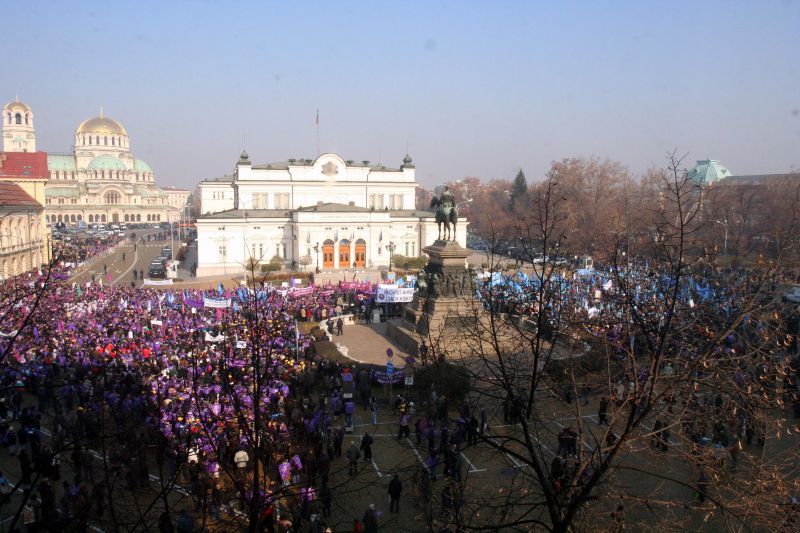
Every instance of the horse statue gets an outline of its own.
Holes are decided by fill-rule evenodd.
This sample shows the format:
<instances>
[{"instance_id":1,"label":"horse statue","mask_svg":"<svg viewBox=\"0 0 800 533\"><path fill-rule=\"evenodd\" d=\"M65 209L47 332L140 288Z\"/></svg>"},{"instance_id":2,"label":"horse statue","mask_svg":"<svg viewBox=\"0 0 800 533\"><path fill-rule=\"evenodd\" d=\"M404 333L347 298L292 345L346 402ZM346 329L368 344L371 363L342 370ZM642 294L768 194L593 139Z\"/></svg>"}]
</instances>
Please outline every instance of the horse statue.
<instances>
[{"instance_id":1,"label":"horse statue","mask_svg":"<svg viewBox=\"0 0 800 533\"><path fill-rule=\"evenodd\" d=\"M439 240L455 240L456 236L456 227L458 218L458 214L453 195L453 194L446 185L444 192L439 196L433 196L430 207L435 209L435 219L437 223L439 231ZM444 232L441 230L444 224ZM452 225L452 233L451 230L451 223Z\"/></svg>"}]
</instances>

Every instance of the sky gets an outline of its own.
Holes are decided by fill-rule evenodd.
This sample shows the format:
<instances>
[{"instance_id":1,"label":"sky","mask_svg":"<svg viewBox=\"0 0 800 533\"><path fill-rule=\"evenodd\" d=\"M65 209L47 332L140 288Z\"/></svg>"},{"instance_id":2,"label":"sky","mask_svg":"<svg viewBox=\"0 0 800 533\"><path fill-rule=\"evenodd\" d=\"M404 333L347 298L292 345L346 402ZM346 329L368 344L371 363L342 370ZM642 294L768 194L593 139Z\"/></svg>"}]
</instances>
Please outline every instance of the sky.
<instances>
[{"instance_id":1,"label":"sky","mask_svg":"<svg viewBox=\"0 0 800 533\"><path fill-rule=\"evenodd\" d=\"M800 169L800 0L704 1L468 1L278 2L130 1L15 2L0 0L2 67L0 99L11 102L17 95L34 110L38 149L53 152L70 152L75 128L101 109L126 127L134 154L154 167L157 183L193 189L200 180L230 173L244 147L255 164L317 156L315 117L319 109L319 151L339 153L343 158L399 166L407 150L416 164L418 181L427 187L468 176L511 179L522 168L530 181L541 179L555 159L592 156L620 161L636 174L664 164L667 152L677 150L690 167L695 159L717 158L735 174L779 173Z\"/></svg>"}]
</instances>

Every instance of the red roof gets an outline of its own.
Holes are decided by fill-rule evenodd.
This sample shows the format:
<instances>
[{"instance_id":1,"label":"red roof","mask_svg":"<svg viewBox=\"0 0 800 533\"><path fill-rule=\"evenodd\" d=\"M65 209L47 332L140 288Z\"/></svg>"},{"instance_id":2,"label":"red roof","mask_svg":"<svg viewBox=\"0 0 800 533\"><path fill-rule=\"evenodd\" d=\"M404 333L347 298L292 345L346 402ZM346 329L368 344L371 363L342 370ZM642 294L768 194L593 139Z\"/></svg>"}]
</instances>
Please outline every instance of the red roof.
<instances>
[{"instance_id":1,"label":"red roof","mask_svg":"<svg viewBox=\"0 0 800 533\"><path fill-rule=\"evenodd\" d=\"M0 181L0 208L5 207L17 207L17 206L42 208L42 205L29 195L16 183Z\"/></svg>"},{"instance_id":2,"label":"red roof","mask_svg":"<svg viewBox=\"0 0 800 533\"><path fill-rule=\"evenodd\" d=\"M48 179L48 165L46 152L0 152L0 176L5 177L13 177L29 179L34 178Z\"/></svg>"}]
</instances>

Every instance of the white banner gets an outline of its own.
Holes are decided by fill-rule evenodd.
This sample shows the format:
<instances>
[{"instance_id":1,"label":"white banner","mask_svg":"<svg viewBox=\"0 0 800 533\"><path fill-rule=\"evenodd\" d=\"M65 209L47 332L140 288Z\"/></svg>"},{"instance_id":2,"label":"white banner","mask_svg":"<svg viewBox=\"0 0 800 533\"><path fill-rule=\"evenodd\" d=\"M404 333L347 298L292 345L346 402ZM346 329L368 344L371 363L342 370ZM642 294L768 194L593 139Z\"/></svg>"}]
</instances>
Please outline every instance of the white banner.
<instances>
[{"instance_id":1,"label":"white banner","mask_svg":"<svg viewBox=\"0 0 800 533\"><path fill-rule=\"evenodd\" d=\"M394 285L379 285L377 292L377 303L395 303L410 302L413 300L414 290L413 288L399 288Z\"/></svg>"},{"instance_id":2,"label":"white banner","mask_svg":"<svg viewBox=\"0 0 800 533\"><path fill-rule=\"evenodd\" d=\"M214 299L206 297L203 301L205 307L212 308L227 308L231 306L231 298L225 299Z\"/></svg>"},{"instance_id":3,"label":"white banner","mask_svg":"<svg viewBox=\"0 0 800 533\"><path fill-rule=\"evenodd\" d=\"M146 278L143 283L144 286L159 286L172 285L174 280L170 279L162 279L164 280Z\"/></svg>"},{"instance_id":4,"label":"white banner","mask_svg":"<svg viewBox=\"0 0 800 533\"><path fill-rule=\"evenodd\" d=\"M217 342L221 342L225 340L225 336L224 335L220 333L215 336L211 335L208 331L205 334L205 341L207 342L211 342L215 343Z\"/></svg>"}]
</instances>

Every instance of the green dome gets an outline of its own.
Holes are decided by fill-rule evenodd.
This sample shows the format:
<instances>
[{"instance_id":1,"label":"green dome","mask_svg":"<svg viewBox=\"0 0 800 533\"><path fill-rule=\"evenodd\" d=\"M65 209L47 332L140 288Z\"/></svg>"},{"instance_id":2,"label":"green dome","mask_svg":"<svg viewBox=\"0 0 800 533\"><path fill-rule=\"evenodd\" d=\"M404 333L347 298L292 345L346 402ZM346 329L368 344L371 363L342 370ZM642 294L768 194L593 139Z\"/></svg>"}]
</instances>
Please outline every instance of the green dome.
<instances>
[{"instance_id":1,"label":"green dome","mask_svg":"<svg viewBox=\"0 0 800 533\"><path fill-rule=\"evenodd\" d=\"M726 168L720 164L718 160L709 160L701 160L697 161L697 165L688 172L688 178L699 185L708 185L714 183L731 176L731 172Z\"/></svg>"},{"instance_id":2,"label":"green dome","mask_svg":"<svg viewBox=\"0 0 800 533\"><path fill-rule=\"evenodd\" d=\"M144 161L140 159L135 159L134 164L134 171L142 172L151 173L153 172L152 168Z\"/></svg>"},{"instance_id":3,"label":"green dome","mask_svg":"<svg viewBox=\"0 0 800 533\"><path fill-rule=\"evenodd\" d=\"M124 163L117 158L111 155L105 154L94 159L89 163L88 168L90 170L116 170L125 171L127 168Z\"/></svg>"}]
</instances>

